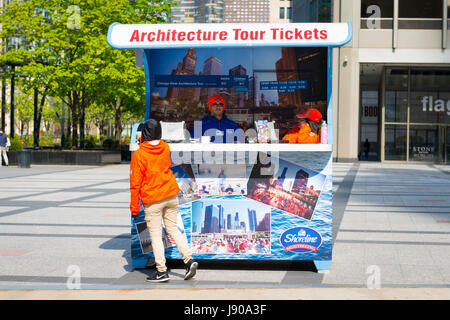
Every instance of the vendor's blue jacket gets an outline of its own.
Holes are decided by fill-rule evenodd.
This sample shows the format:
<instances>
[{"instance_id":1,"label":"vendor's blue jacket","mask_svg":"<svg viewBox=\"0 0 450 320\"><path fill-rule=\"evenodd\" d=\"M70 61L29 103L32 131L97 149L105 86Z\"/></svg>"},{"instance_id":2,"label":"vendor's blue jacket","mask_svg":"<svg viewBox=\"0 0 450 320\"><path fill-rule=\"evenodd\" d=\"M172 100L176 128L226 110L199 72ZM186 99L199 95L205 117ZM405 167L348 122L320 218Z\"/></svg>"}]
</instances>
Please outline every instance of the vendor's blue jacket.
<instances>
[{"instance_id":1,"label":"vendor's blue jacket","mask_svg":"<svg viewBox=\"0 0 450 320\"><path fill-rule=\"evenodd\" d=\"M199 134L200 130L199 127L196 131L196 126L199 126L201 122L201 136L211 136L211 142L222 142L224 143L237 141L238 139L235 130L240 129L236 123L225 116L221 120L217 120L215 117L209 116L205 116L202 120L194 123L194 127L191 131L191 137L200 138Z\"/></svg>"}]
</instances>

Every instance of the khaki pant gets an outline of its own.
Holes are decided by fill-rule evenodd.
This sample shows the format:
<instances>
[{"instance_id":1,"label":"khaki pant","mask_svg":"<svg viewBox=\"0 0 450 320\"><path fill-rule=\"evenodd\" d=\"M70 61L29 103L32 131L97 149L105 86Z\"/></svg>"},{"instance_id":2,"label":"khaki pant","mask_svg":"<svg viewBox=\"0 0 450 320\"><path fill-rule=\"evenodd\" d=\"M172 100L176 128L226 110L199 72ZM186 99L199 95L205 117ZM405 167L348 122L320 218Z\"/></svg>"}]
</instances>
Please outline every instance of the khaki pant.
<instances>
[{"instance_id":1,"label":"khaki pant","mask_svg":"<svg viewBox=\"0 0 450 320\"><path fill-rule=\"evenodd\" d=\"M4 160L6 165L8 166L8 158L7 154L6 149L5 147L0 147L0 166L2 166L2 157L3 155L3 160Z\"/></svg>"},{"instance_id":2,"label":"khaki pant","mask_svg":"<svg viewBox=\"0 0 450 320\"><path fill-rule=\"evenodd\" d=\"M173 197L150 204L144 204L145 218L150 235L153 251L155 258L156 267L159 272L165 272L167 269L165 265L166 261L164 253L164 247L162 239L162 219L166 229L170 237L174 240L177 247L182 256L183 262L186 263L192 258L192 252L189 247L186 239L178 229L177 224L178 204L178 200L177 196L173 196Z\"/></svg>"}]
</instances>

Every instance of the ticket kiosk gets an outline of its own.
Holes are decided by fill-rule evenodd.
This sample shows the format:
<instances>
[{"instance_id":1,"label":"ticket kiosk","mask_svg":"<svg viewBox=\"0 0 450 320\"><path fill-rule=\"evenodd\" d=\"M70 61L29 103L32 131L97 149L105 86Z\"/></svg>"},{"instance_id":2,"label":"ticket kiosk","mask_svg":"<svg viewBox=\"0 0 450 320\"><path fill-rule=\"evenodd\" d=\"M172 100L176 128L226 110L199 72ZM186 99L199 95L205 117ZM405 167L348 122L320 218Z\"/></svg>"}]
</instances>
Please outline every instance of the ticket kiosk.
<instances>
[{"instance_id":1,"label":"ticket kiosk","mask_svg":"<svg viewBox=\"0 0 450 320\"><path fill-rule=\"evenodd\" d=\"M180 186L179 228L187 238L197 260L312 260L319 271L329 269L332 256L332 147L333 140L331 64L332 48L343 45L351 40L351 23L326 23L292 24L180 24L134 25L114 24L109 27L108 43L116 49L143 49L146 89L145 119L155 118L167 124L164 128L175 128L165 136L171 147L172 169ZM196 122L209 113L207 99L214 94L220 95L225 101L226 116L241 127L236 139L226 143L194 135ZM283 136L297 124L297 113L309 108L317 109L323 117L320 126L321 143L307 144L284 143ZM144 268L153 252L142 209L139 220L131 223L131 247L133 268ZM164 233L166 258L181 259L180 255L169 236ZM174 130L183 130L183 134L177 134Z\"/></svg>"}]
</instances>

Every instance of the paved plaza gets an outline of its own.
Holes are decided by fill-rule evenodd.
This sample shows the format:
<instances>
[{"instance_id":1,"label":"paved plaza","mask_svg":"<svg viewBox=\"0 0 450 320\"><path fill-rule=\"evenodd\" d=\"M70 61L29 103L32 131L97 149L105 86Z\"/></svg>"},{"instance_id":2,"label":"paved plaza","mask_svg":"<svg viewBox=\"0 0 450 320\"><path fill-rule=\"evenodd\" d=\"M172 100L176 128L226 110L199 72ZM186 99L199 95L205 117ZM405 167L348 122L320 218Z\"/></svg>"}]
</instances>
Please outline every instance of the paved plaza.
<instances>
[{"instance_id":1,"label":"paved plaza","mask_svg":"<svg viewBox=\"0 0 450 320\"><path fill-rule=\"evenodd\" d=\"M12 166L0 168L0 289L69 289L75 287L83 289L206 289L249 290L263 288L269 290L318 288L347 288L362 289L372 287L384 289L407 288L426 288L448 299L450 284L450 165L387 164L375 162L333 163L333 259L329 273L318 273L311 262L286 263L262 262L235 263L231 261L201 263L196 277L188 282L183 280L184 270L180 261L169 261L171 282L161 284L149 284L144 280L154 269L132 270L130 251L129 164L108 165L99 167L34 165L27 169ZM169 291L171 298L176 291Z\"/></svg>"}]
</instances>

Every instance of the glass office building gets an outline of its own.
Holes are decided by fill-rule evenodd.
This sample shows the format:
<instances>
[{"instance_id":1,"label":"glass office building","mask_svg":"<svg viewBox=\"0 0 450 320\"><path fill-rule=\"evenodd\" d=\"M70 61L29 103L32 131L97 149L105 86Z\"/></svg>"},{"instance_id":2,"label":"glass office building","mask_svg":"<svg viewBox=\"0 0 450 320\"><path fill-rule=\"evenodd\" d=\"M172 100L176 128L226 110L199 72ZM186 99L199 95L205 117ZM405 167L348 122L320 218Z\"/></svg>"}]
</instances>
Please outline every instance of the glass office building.
<instances>
[{"instance_id":1,"label":"glass office building","mask_svg":"<svg viewBox=\"0 0 450 320\"><path fill-rule=\"evenodd\" d=\"M334 137L334 156L337 161L346 161L369 160L388 162L438 163L445 164L450 163L450 35L449 30L450 0L372 0L350 1L341 0L333 2L333 22L351 21L353 28L353 40L342 48L333 49L333 102L337 111L333 116L336 125L333 129Z\"/></svg>"}]
</instances>

